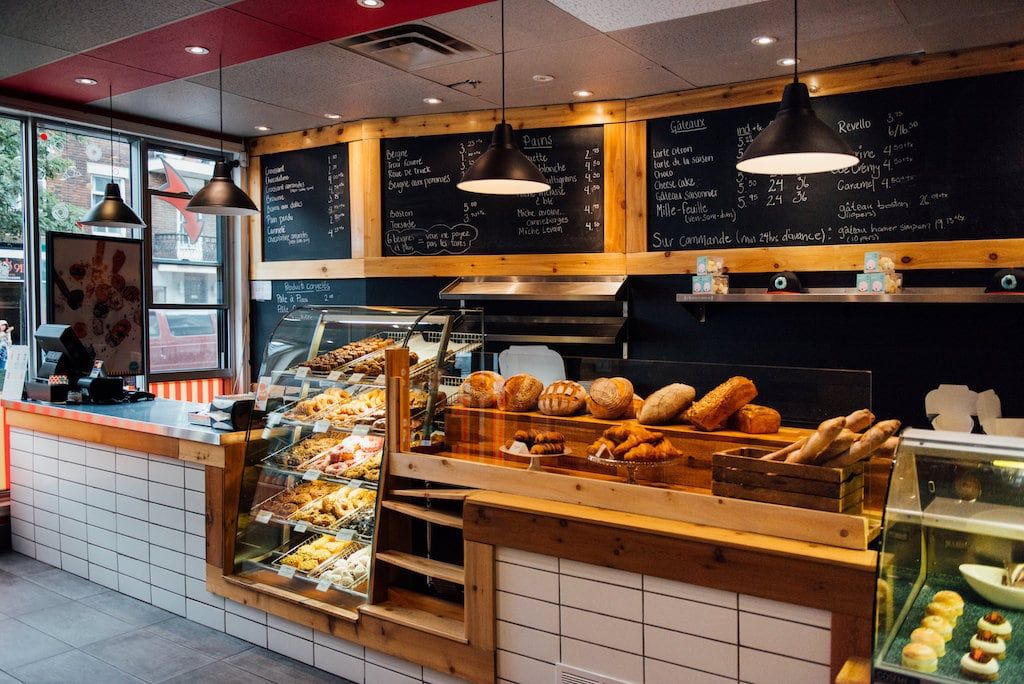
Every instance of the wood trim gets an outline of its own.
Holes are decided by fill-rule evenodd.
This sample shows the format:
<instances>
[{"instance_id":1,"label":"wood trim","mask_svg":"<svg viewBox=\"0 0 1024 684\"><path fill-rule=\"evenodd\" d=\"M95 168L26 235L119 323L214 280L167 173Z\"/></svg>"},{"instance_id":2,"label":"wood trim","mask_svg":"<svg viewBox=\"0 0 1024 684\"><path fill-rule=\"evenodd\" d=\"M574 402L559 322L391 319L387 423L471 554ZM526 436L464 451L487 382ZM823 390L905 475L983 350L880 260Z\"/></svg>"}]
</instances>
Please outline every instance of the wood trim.
<instances>
[{"instance_id":1,"label":"wood trim","mask_svg":"<svg viewBox=\"0 0 1024 684\"><path fill-rule=\"evenodd\" d=\"M24 412L8 407L6 411L6 425L112 446L142 451L172 458L179 458L179 445L183 440L131 430L64 418Z\"/></svg>"},{"instance_id":2,"label":"wood trim","mask_svg":"<svg viewBox=\"0 0 1024 684\"><path fill-rule=\"evenodd\" d=\"M366 260L365 277L438 277L480 275L612 275L624 273L626 265L625 255L618 253L595 253L589 254L468 255L427 257L387 257Z\"/></svg>"},{"instance_id":3,"label":"wood trim","mask_svg":"<svg viewBox=\"0 0 1024 684\"><path fill-rule=\"evenodd\" d=\"M352 254L353 258L367 257L378 258L382 256L382 209L380 151L380 142L375 140L361 140L350 145L350 168L358 168L358 173L352 175L351 197L352 205L353 247ZM358 243L356 238L357 224L361 235Z\"/></svg>"},{"instance_id":4,"label":"wood trim","mask_svg":"<svg viewBox=\"0 0 1024 684\"><path fill-rule=\"evenodd\" d=\"M249 242L250 262L250 279L259 279L259 269L263 264L263 255L262 251L263 233L262 213L252 216L246 217L242 226L248 229L250 238ZM254 157L250 156L246 170L246 182L250 199L262 211L261 160L259 156Z\"/></svg>"},{"instance_id":5,"label":"wood trim","mask_svg":"<svg viewBox=\"0 0 1024 684\"><path fill-rule=\"evenodd\" d=\"M994 74L1024 69L1024 43L1010 43L963 51L876 61L800 74L802 79L816 96L834 95L958 78ZM787 76L677 92L633 99L626 102L626 120L630 122L714 110L777 102L785 85L792 80Z\"/></svg>"},{"instance_id":6,"label":"wood trim","mask_svg":"<svg viewBox=\"0 0 1024 684\"><path fill-rule=\"evenodd\" d=\"M626 174L626 231L625 249L626 253L645 252L647 248L647 197L645 180L647 167L646 152L647 125L645 121L626 123L626 148L625 153L627 169Z\"/></svg>"},{"instance_id":7,"label":"wood trim","mask_svg":"<svg viewBox=\"0 0 1024 684\"><path fill-rule=\"evenodd\" d=\"M804 271L858 271L863 269L863 252L869 248L893 259L899 270L987 268L1016 267L1024 262L1024 238L934 242L879 243L824 246L775 247L728 249L720 250L726 258L729 273L770 273L781 270ZM702 250L641 253L627 254L627 273L633 275L674 274L693 274L696 266L696 257Z\"/></svg>"},{"instance_id":8,"label":"wood trim","mask_svg":"<svg viewBox=\"0 0 1024 684\"><path fill-rule=\"evenodd\" d=\"M465 612L466 634L470 643L480 648L493 650L496 646L495 631L495 549L492 545L466 541L464 545L465 583Z\"/></svg>"},{"instance_id":9,"label":"wood trim","mask_svg":"<svg viewBox=\"0 0 1024 684\"><path fill-rule=\"evenodd\" d=\"M603 221L604 225L604 252L625 252L626 237L625 239L627 200L626 136L625 124L610 124L604 126L604 161L603 165L604 175Z\"/></svg>"},{"instance_id":10,"label":"wood trim","mask_svg":"<svg viewBox=\"0 0 1024 684\"><path fill-rule=\"evenodd\" d=\"M255 157L262 155L356 141L364 138L362 121L357 121L323 126L317 128L252 138L247 141L246 148L249 155Z\"/></svg>"},{"instance_id":11,"label":"wood trim","mask_svg":"<svg viewBox=\"0 0 1024 684\"><path fill-rule=\"evenodd\" d=\"M320 279L348 279L365 277L365 269L366 259L347 259L313 260L291 261L251 262L251 280ZM254 244L260 241L253 239Z\"/></svg>"},{"instance_id":12,"label":"wood trim","mask_svg":"<svg viewBox=\"0 0 1024 684\"><path fill-rule=\"evenodd\" d=\"M841 612L833 612L831 620L831 675L837 682L841 671L846 663L852 659L856 660L865 658L870 659L872 652L872 635L873 616L852 615ZM869 607L874 605L874 591L872 586L872 594L863 596L864 601Z\"/></svg>"},{"instance_id":13,"label":"wood trim","mask_svg":"<svg viewBox=\"0 0 1024 684\"><path fill-rule=\"evenodd\" d=\"M797 559L773 539L761 536L756 545L730 543L731 534L723 534L721 539L672 534L663 529L661 519L636 516L623 525L622 515L587 506L555 503L527 497L515 497L516 503L508 506L504 495L478 494L466 501L464 534L467 541L519 549L642 574L649 575L851 615L870 621L875 587L875 569L872 552L861 552L862 562L854 564L835 563L824 557L807 556Z\"/></svg>"},{"instance_id":14,"label":"wood trim","mask_svg":"<svg viewBox=\"0 0 1024 684\"><path fill-rule=\"evenodd\" d=\"M854 658L845 662L840 671L835 678L835 684L871 684L871 678L872 674L871 669L870 659L866 658Z\"/></svg>"}]
</instances>

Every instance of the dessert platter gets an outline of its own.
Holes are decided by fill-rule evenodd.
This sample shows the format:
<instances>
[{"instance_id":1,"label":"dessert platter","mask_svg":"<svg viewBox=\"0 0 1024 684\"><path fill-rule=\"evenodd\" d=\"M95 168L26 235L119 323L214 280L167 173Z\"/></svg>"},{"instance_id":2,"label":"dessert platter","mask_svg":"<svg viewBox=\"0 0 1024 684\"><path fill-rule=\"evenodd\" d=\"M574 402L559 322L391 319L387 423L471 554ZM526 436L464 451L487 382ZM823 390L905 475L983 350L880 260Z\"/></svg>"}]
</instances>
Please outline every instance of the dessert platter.
<instances>
[{"instance_id":1,"label":"dessert platter","mask_svg":"<svg viewBox=\"0 0 1024 684\"><path fill-rule=\"evenodd\" d=\"M288 579L295 579L313 584L320 591L336 590L364 597L368 583L371 548L368 544L350 540L342 540L327 534L318 534L304 538L300 543L290 542L257 558L247 561L251 565L268 570Z\"/></svg>"},{"instance_id":2,"label":"dessert platter","mask_svg":"<svg viewBox=\"0 0 1024 684\"><path fill-rule=\"evenodd\" d=\"M554 431L518 430L500 449L501 453L511 456L530 458L529 471L542 471L541 464L542 459L571 455L571 451L566 448L564 435Z\"/></svg>"},{"instance_id":3,"label":"dessert platter","mask_svg":"<svg viewBox=\"0 0 1024 684\"><path fill-rule=\"evenodd\" d=\"M301 533L309 529L342 538L352 539L358 536L367 537L364 526L354 530L349 523L357 520L357 513L363 518L368 510L372 516L376 500L376 492L372 489L319 480L301 482L277 493L254 506L251 511L252 519L265 524L271 522L288 526Z\"/></svg>"}]
</instances>

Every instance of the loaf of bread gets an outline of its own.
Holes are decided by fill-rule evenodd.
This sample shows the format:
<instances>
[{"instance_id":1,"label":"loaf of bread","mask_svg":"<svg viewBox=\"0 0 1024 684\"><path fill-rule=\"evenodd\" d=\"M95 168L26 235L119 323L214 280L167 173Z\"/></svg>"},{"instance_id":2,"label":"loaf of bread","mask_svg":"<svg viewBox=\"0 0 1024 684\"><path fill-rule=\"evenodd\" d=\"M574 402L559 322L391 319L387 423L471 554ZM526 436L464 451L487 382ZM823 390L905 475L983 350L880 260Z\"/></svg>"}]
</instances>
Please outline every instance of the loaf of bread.
<instances>
[{"instance_id":1,"label":"loaf of bread","mask_svg":"<svg viewBox=\"0 0 1024 684\"><path fill-rule=\"evenodd\" d=\"M498 405L500 409L513 412L521 412L530 411L536 408L538 399L544 387L542 382L529 374L517 374L506 379L498 400Z\"/></svg>"},{"instance_id":2,"label":"loaf of bread","mask_svg":"<svg viewBox=\"0 0 1024 684\"><path fill-rule=\"evenodd\" d=\"M732 423L738 431L750 434L770 434L778 432L781 425L781 416L778 411L769 407L753 404L747 404L739 409L732 417Z\"/></svg>"},{"instance_id":3,"label":"loaf of bread","mask_svg":"<svg viewBox=\"0 0 1024 684\"><path fill-rule=\"evenodd\" d=\"M587 407L596 418L612 420L622 417L631 405L634 394L632 382L625 378L619 377L595 379L591 385L587 402Z\"/></svg>"},{"instance_id":4,"label":"loaf of bread","mask_svg":"<svg viewBox=\"0 0 1024 684\"><path fill-rule=\"evenodd\" d=\"M623 419L632 420L637 418L644 404L644 399L638 395L634 394L631 402L622 417Z\"/></svg>"},{"instance_id":5,"label":"loaf of bread","mask_svg":"<svg viewBox=\"0 0 1024 684\"><path fill-rule=\"evenodd\" d=\"M690 407L686 414L687 419L695 426L701 429L710 431L721 427L732 414L754 399L757 395L756 387L752 381L742 376L734 376L711 391Z\"/></svg>"},{"instance_id":6,"label":"loaf of bread","mask_svg":"<svg viewBox=\"0 0 1024 684\"><path fill-rule=\"evenodd\" d=\"M464 406L476 408L487 408L494 407L503 388L503 380L502 376L492 371L476 371L467 376L460 387L458 401Z\"/></svg>"},{"instance_id":7,"label":"loaf of bread","mask_svg":"<svg viewBox=\"0 0 1024 684\"><path fill-rule=\"evenodd\" d=\"M538 409L546 415L561 416L569 416L578 412L586 405L587 393L579 383L567 380L555 381L543 390L538 400Z\"/></svg>"},{"instance_id":8,"label":"loaf of bread","mask_svg":"<svg viewBox=\"0 0 1024 684\"><path fill-rule=\"evenodd\" d=\"M678 383L673 383L662 388L653 393L643 404L643 408L638 414L638 419L641 424L658 425L677 421L678 417L693 401L696 395L696 390L690 386Z\"/></svg>"}]
</instances>

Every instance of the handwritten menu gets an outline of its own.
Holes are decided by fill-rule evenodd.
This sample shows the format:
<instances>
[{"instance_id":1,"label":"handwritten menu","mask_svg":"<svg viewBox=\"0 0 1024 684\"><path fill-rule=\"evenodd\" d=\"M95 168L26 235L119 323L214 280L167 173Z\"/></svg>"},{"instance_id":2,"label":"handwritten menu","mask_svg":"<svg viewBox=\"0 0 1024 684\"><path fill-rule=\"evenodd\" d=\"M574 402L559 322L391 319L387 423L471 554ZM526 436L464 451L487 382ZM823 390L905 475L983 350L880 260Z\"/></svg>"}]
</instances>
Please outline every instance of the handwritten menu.
<instances>
[{"instance_id":1,"label":"handwritten menu","mask_svg":"<svg viewBox=\"0 0 1024 684\"><path fill-rule=\"evenodd\" d=\"M697 250L796 245L824 245L1017 237L1024 236L1024 132L1024 74L1013 73L817 98L812 101L817 115L845 138L862 162L849 170L801 176L768 176L740 173L734 165L746 147L773 118L778 108L775 104L656 119L648 122L648 250Z\"/></svg>"},{"instance_id":2,"label":"handwritten menu","mask_svg":"<svg viewBox=\"0 0 1024 684\"><path fill-rule=\"evenodd\" d=\"M351 234L348 153L347 145L341 144L262 156L261 160L263 208L263 261L283 261L341 259L351 258Z\"/></svg>"},{"instance_id":3,"label":"handwritten menu","mask_svg":"<svg viewBox=\"0 0 1024 684\"><path fill-rule=\"evenodd\" d=\"M490 143L490 133L387 139L382 142L383 252L385 256L602 252L604 247L603 205L604 185L603 127L596 126L521 131L516 133L516 143L542 172L553 188L543 194L524 196L483 195L459 190L455 185Z\"/></svg>"}]
</instances>

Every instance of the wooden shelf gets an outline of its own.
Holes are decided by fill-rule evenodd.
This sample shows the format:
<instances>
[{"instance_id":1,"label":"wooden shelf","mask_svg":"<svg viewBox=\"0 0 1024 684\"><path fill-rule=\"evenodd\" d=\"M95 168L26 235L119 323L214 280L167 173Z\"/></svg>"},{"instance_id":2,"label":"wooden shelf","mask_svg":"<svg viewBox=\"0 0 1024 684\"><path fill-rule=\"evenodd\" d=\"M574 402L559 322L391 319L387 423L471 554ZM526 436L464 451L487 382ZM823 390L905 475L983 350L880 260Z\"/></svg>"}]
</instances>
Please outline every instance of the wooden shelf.
<instances>
[{"instance_id":1,"label":"wooden shelf","mask_svg":"<svg viewBox=\"0 0 1024 684\"><path fill-rule=\"evenodd\" d=\"M470 495L481 490L473 488L424 488L422 489L396 489L391 492L391 496L411 497L415 498L445 500L463 500Z\"/></svg>"},{"instance_id":2,"label":"wooden shelf","mask_svg":"<svg viewBox=\"0 0 1024 684\"><path fill-rule=\"evenodd\" d=\"M465 584L465 575L463 567L456 565L435 560L400 551L376 551L376 561L383 562L423 575L463 585Z\"/></svg>"},{"instance_id":3,"label":"wooden shelf","mask_svg":"<svg viewBox=\"0 0 1024 684\"><path fill-rule=\"evenodd\" d=\"M463 529L463 520L461 516L453 513L431 509L416 504L398 501L384 500L380 504L384 508L428 522L459 529Z\"/></svg>"},{"instance_id":4,"label":"wooden shelf","mask_svg":"<svg viewBox=\"0 0 1024 684\"><path fill-rule=\"evenodd\" d=\"M425 596L406 590L390 588L387 602L379 604L370 604L359 607L360 612L366 613L387 621L402 625L461 643L468 643L463 616L462 607L433 597Z\"/></svg>"}]
</instances>

